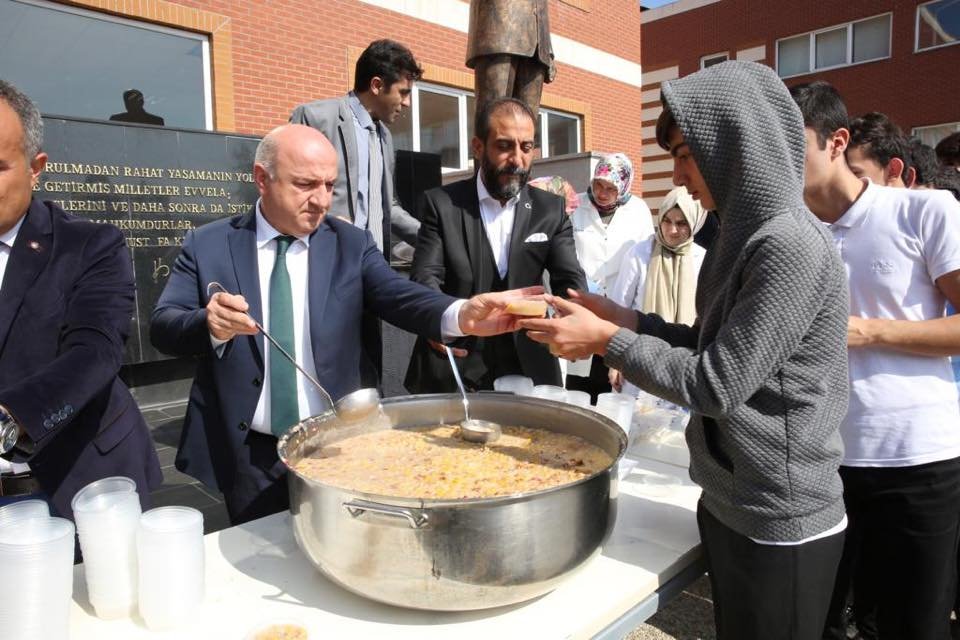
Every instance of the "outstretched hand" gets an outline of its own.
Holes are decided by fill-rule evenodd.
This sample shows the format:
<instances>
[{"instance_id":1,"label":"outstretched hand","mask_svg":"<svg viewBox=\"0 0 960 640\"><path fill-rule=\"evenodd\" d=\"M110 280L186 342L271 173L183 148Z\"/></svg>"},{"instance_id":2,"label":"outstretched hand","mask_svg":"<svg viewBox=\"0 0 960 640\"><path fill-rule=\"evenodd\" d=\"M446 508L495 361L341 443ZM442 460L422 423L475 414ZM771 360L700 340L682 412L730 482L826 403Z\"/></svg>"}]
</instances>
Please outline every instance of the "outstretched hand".
<instances>
[{"instance_id":1,"label":"outstretched hand","mask_svg":"<svg viewBox=\"0 0 960 640\"><path fill-rule=\"evenodd\" d=\"M634 310L622 306L603 296L578 290L568 289L569 299L586 308L601 319L609 321L621 327L635 331L637 327L637 315Z\"/></svg>"},{"instance_id":2,"label":"outstretched hand","mask_svg":"<svg viewBox=\"0 0 960 640\"><path fill-rule=\"evenodd\" d=\"M549 345L552 354L570 360L580 359L595 354L604 355L609 341L620 327L615 323L597 316L583 302L585 296L600 297L577 292L576 302L548 295L544 298L558 313L553 319L523 319L518 321L519 328L527 329L527 334L532 340ZM590 299L591 304L596 302Z\"/></svg>"},{"instance_id":3,"label":"outstretched hand","mask_svg":"<svg viewBox=\"0 0 960 640\"><path fill-rule=\"evenodd\" d=\"M519 298L543 295L544 290L543 286L534 286L524 288L498 292L485 293L474 296L461 306L458 317L460 330L465 334L479 336L490 336L515 331L518 327L519 316L505 312L505 308L508 303Z\"/></svg>"}]
</instances>

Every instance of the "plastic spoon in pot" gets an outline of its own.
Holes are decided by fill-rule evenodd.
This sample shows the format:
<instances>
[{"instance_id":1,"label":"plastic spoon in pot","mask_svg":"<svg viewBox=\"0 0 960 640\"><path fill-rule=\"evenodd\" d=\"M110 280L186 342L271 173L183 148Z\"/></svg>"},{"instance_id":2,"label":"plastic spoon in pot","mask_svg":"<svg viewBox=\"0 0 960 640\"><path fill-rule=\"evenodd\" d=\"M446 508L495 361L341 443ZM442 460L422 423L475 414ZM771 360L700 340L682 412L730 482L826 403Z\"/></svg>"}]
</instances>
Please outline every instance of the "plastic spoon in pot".
<instances>
[{"instance_id":1,"label":"plastic spoon in pot","mask_svg":"<svg viewBox=\"0 0 960 640\"><path fill-rule=\"evenodd\" d=\"M251 317L258 331L314 386L320 391L338 418L345 422L355 423L373 417L381 410L380 397L378 390L374 388L363 388L346 395L336 402L314 376L308 373L263 327L258 321ZM207 286L207 295L210 296L212 290L230 295L228 291L218 282L212 281Z\"/></svg>"},{"instance_id":2,"label":"plastic spoon in pot","mask_svg":"<svg viewBox=\"0 0 960 640\"><path fill-rule=\"evenodd\" d=\"M487 443L496 441L502 433L501 425L493 422L479 419L470 419L469 414L469 401L451 349L444 344L445 350L462 397L465 414L465 418L461 423L460 427L462 439L470 442L481 443Z\"/></svg>"}]
</instances>

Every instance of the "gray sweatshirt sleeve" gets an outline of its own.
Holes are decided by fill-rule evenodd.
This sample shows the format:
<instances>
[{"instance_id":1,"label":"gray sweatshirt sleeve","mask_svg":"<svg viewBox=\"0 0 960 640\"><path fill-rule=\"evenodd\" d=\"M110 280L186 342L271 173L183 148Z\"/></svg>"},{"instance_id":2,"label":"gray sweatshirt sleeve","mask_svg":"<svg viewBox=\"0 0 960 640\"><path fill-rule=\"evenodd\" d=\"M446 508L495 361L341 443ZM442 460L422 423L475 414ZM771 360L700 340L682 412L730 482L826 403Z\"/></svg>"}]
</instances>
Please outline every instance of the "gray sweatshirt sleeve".
<instances>
[{"instance_id":1,"label":"gray sweatshirt sleeve","mask_svg":"<svg viewBox=\"0 0 960 640\"><path fill-rule=\"evenodd\" d=\"M771 234L747 251L752 252L744 266L742 283L714 340L699 353L689 347L673 347L661 338L619 330L607 346L606 362L610 366L622 370L626 379L645 390L692 409L700 414L716 418L728 416L753 395L781 367L807 333L820 307L821 287L832 285L825 271L827 260L821 260L823 248L800 242L790 234Z\"/></svg>"}]
</instances>

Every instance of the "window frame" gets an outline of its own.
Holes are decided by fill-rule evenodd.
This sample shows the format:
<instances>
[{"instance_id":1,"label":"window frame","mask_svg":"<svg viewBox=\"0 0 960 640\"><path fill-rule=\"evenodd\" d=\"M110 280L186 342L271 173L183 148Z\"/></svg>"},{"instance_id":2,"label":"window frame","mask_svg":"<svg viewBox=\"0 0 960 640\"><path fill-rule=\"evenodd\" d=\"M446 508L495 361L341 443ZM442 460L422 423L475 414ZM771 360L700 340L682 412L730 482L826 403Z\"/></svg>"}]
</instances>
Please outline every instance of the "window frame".
<instances>
[{"instance_id":1,"label":"window frame","mask_svg":"<svg viewBox=\"0 0 960 640\"><path fill-rule=\"evenodd\" d=\"M919 132L926 129L938 129L942 128L953 127L953 133L960 132L960 120L957 121L940 123L938 124L916 126L911 129L910 137L915 137L922 140L921 136ZM936 142L930 145L931 146L935 146Z\"/></svg>"},{"instance_id":2,"label":"window frame","mask_svg":"<svg viewBox=\"0 0 960 640\"><path fill-rule=\"evenodd\" d=\"M208 131L214 131L214 113L210 45L209 35L156 24L70 5L61 4L47 0L12 0L21 4L30 5L131 27L142 29L199 41L201 43L202 57L203 90L204 112L204 129Z\"/></svg>"},{"instance_id":3,"label":"window frame","mask_svg":"<svg viewBox=\"0 0 960 640\"><path fill-rule=\"evenodd\" d=\"M459 172L472 169L471 134L472 123L468 122L467 113L467 99L474 97L474 93L468 90L422 81L418 81L412 86L410 112L412 152L421 152L420 135L420 90L458 98L459 133L460 137L460 167L440 166L443 174ZM547 118L549 114L574 120L576 124L576 149L582 149L583 129L583 115L541 107L538 116L542 159L549 156L549 134Z\"/></svg>"},{"instance_id":4,"label":"window frame","mask_svg":"<svg viewBox=\"0 0 960 640\"><path fill-rule=\"evenodd\" d=\"M706 68L705 63L709 60L721 57L722 55L723 59L721 62L730 60L729 51L722 51L724 52L719 52L702 56L701 56L700 60L699 67L702 70ZM719 62L713 64L719 64Z\"/></svg>"},{"instance_id":5,"label":"window frame","mask_svg":"<svg viewBox=\"0 0 960 640\"><path fill-rule=\"evenodd\" d=\"M791 35L776 39L775 44L775 69L780 79L785 79L837 69L871 63L892 58L893 11L890 11L806 32ZM889 16L889 22L887 46L887 55L860 61L853 61L854 33L854 25L876 19L885 16ZM846 29L846 59L843 63L822 67L816 67L816 36L840 29ZM808 61L809 67L807 71L788 75L780 75L780 43L787 40L791 40L805 35L808 39Z\"/></svg>"},{"instance_id":6,"label":"window frame","mask_svg":"<svg viewBox=\"0 0 960 640\"><path fill-rule=\"evenodd\" d=\"M923 48L919 48L920 13L920 11L925 6L942 0L929 0L917 5L915 13L915 28L914 49L914 53L926 52L960 44L960 38L952 42L947 42L937 45Z\"/></svg>"}]
</instances>

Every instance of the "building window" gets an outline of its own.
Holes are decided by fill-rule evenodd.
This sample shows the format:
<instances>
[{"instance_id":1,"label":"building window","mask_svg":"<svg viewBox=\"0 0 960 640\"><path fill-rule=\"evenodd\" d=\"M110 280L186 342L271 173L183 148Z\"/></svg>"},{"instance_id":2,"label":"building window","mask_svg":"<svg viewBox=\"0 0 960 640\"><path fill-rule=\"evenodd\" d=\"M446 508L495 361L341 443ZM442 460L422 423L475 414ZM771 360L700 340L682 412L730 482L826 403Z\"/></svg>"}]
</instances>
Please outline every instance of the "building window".
<instances>
[{"instance_id":1,"label":"building window","mask_svg":"<svg viewBox=\"0 0 960 640\"><path fill-rule=\"evenodd\" d=\"M448 172L472 169L473 161L470 140L473 134L476 104L471 92L432 85L421 82L414 85L411 100L411 108L404 111L400 118L390 126L395 148L400 149L436 153L440 155L442 170ZM544 157L580 152L581 144L581 120L578 116L541 108L536 135L536 143Z\"/></svg>"},{"instance_id":2,"label":"building window","mask_svg":"<svg viewBox=\"0 0 960 640\"><path fill-rule=\"evenodd\" d=\"M912 128L912 135L920 139L925 144L934 147L944 138L957 132L960 132L960 122L918 127Z\"/></svg>"},{"instance_id":3,"label":"building window","mask_svg":"<svg viewBox=\"0 0 960 640\"><path fill-rule=\"evenodd\" d=\"M700 64L700 68L703 69L726 61L729 59L728 54L725 52L701 57Z\"/></svg>"},{"instance_id":4,"label":"building window","mask_svg":"<svg viewBox=\"0 0 960 640\"><path fill-rule=\"evenodd\" d=\"M960 3L956 0L937 0L917 6L916 50L920 51L955 44L960 41Z\"/></svg>"},{"instance_id":5,"label":"building window","mask_svg":"<svg viewBox=\"0 0 960 640\"><path fill-rule=\"evenodd\" d=\"M209 45L206 36L37 0L8 0L0 3L0 77L14 84L32 98L45 114L156 124L183 128L212 129L213 123L210 76ZM37 35L42 33L42 46L37 46Z\"/></svg>"},{"instance_id":6,"label":"building window","mask_svg":"<svg viewBox=\"0 0 960 640\"><path fill-rule=\"evenodd\" d=\"M780 77L788 77L828 69L878 60L890 57L891 17L890 13L782 39L777 41L777 70Z\"/></svg>"}]
</instances>

